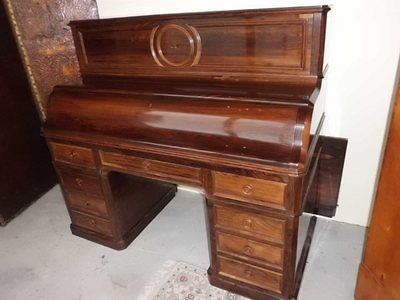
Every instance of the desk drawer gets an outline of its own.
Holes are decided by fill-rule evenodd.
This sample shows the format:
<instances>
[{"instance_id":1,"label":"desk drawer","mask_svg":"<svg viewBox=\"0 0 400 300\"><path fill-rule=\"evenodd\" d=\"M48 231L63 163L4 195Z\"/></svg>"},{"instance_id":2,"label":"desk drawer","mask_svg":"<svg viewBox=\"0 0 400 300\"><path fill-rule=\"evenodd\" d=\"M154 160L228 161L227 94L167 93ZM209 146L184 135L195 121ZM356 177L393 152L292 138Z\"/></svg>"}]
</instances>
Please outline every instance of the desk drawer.
<instances>
[{"instance_id":1,"label":"desk drawer","mask_svg":"<svg viewBox=\"0 0 400 300\"><path fill-rule=\"evenodd\" d=\"M254 241L244 238L220 232L216 232L217 244L217 248L219 252L224 252L232 255L236 255L247 258L254 259L270 264L279 268L282 268L283 264L283 248L262 243Z\"/></svg>"},{"instance_id":2,"label":"desk drawer","mask_svg":"<svg viewBox=\"0 0 400 300\"><path fill-rule=\"evenodd\" d=\"M100 151L100 154L103 165L107 165L112 167L132 169L134 171L154 175L163 178L176 180L180 182L198 185L201 185L201 169L193 167L159 161L124 155L123 154Z\"/></svg>"},{"instance_id":3,"label":"desk drawer","mask_svg":"<svg viewBox=\"0 0 400 300\"><path fill-rule=\"evenodd\" d=\"M213 195L224 198L232 199L264 206L274 207L280 209L284 209L284 204L286 187L285 183L259 179L218 172L212 172Z\"/></svg>"},{"instance_id":4,"label":"desk drawer","mask_svg":"<svg viewBox=\"0 0 400 300\"><path fill-rule=\"evenodd\" d=\"M72 209L77 210L96 215L103 217L108 217L107 209L105 201L103 198L96 198L76 193L71 193L66 197L68 197L67 202L68 200L69 205Z\"/></svg>"},{"instance_id":5,"label":"desk drawer","mask_svg":"<svg viewBox=\"0 0 400 300\"><path fill-rule=\"evenodd\" d=\"M81 165L93 168L96 166L94 157L92 149L76 146L51 142L50 141L50 145L52 152L54 160L57 161L68 163L76 165Z\"/></svg>"},{"instance_id":6,"label":"desk drawer","mask_svg":"<svg viewBox=\"0 0 400 300\"><path fill-rule=\"evenodd\" d=\"M87 229L107 236L113 236L111 224L110 222L97 217L92 216L75 211L71 211L71 219L73 224L77 226L82 227Z\"/></svg>"},{"instance_id":7,"label":"desk drawer","mask_svg":"<svg viewBox=\"0 0 400 300\"><path fill-rule=\"evenodd\" d=\"M264 216L260 214L252 213L234 208L215 205L214 207L215 211L215 226L218 228L223 228L236 231L251 237L254 236L258 238L282 244L284 243L285 220Z\"/></svg>"},{"instance_id":8,"label":"desk drawer","mask_svg":"<svg viewBox=\"0 0 400 300\"><path fill-rule=\"evenodd\" d=\"M282 291L282 274L262 268L254 266L231 259L220 256L217 257L218 265L218 273L223 276L255 286L265 289L269 289L279 293L283 292Z\"/></svg>"},{"instance_id":9,"label":"desk drawer","mask_svg":"<svg viewBox=\"0 0 400 300\"><path fill-rule=\"evenodd\" d=\"M64 188L64 190L70 194L76 193L85 195L89 197L96 197L103 198L103 194L101 185L97 174L89 172L84 170L72 168L62 167L58 167L57 169L60 176L61 182Z\"/></svg>"}]
</instances>

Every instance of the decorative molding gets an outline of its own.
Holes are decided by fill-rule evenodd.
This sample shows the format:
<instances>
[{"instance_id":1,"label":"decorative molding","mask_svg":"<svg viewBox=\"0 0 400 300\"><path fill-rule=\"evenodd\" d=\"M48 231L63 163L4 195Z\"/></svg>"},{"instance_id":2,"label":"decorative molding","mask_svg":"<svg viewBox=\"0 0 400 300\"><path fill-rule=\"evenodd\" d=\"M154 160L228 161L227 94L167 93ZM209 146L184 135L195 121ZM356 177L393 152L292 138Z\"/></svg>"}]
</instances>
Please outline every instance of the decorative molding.
<instances>
[{"instance_id":1,"label":"decorative molding","mask_svg":"<svg viewBox=\"0 0 400 300\"><path fill-rule=\"evenodd\" d=\"M198 64L201 54L201 40L200 36L198 32L193 26L186 25L172 24L172 23L154 27L152 31L150 37L150 45L151 53L154 59L159 66L164 67L176 67L193 66ZM170 33L174 31L183 34L184 38L180 43L187 43L189 47L189 52L187 56L183 58L183 60L178 62L174 62L169 59L165 53L167 49L163 49L162 40L165 34ZM169 46L169 51L174 50L179 51L180 45L181 44L177 43Z\"/></svg>"},{"instance_id":2,"label":"decorative molding","mask_svg":"<svg viewBox=\"0 0 400 300\"><path fill-rule=\"evenodd\" d=\"M23 63L28 79L32 91L34 96L34 101L41 120L44 123L46 119L45 110L43 106L43 102L40 95L33 73L30 63L30 60L21 35L18 24L15 17L14 9L11 3L11 0L5 0L6 11L12 26L11 25L17 44Z\"/></svg>"}]
</instances>

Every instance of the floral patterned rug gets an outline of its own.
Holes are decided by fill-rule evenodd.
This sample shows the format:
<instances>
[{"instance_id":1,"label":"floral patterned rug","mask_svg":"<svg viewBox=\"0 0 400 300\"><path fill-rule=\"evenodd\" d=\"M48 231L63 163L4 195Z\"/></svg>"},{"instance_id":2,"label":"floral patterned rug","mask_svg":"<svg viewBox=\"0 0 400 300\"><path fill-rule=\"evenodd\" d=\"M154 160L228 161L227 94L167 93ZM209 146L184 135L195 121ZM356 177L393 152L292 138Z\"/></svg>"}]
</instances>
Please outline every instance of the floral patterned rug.
<instances>
[{"instance_id":1,"label":"floral patterned rug","mask_svg":"<svg viewBox=\"0 0 400 300\"><path fill-rule=\"evenodd\" d=\"M248 299L237 295L215 287L211 286L208 280L206 270L197 267L183 262L177 262L171 269L171 270L165 277L160 286L152 298L154 300L230 300L243 300Z\"/></svg>"}]
</instances>

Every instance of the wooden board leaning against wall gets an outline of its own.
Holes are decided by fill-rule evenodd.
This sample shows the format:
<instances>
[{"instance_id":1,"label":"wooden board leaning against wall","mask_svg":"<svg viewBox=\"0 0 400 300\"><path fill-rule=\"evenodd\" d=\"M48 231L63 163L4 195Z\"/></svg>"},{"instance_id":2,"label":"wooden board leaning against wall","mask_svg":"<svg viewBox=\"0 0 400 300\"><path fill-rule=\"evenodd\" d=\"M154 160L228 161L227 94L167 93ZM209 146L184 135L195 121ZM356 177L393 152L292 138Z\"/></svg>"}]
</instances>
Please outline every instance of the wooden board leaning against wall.
<instances>
[{"instance_id":1,"label":"wooden board leaning against wall","mask_svg":"<svg viewBox=\"0 0 400 300\"><path fill-rule=\"evenodd\" d=\"M400 189L400 158L399 154L400 142L400 87L398 87L396 100L391 121L387 143L373 212L364 253L364 257L360 267L356 292L356 299L363 300L373 300L400 299L400 241L398 237L400 233L400 203L399 199Z\"/></svg>"}]
</instances>

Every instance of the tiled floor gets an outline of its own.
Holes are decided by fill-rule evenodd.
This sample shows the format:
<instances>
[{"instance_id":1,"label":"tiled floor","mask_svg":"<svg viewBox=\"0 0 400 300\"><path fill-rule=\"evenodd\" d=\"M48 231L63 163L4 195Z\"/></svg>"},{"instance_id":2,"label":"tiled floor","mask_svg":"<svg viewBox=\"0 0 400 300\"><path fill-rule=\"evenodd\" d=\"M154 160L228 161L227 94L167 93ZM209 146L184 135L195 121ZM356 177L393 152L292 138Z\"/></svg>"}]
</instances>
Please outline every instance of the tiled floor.
<instances>
[{"instance_id":1,"label":"tiled floor","mask_svg":"<svg viewBox=\"0 0 400 300\"><path fill-rule=\"evenodd\" d=\"M143 299L152 281L161 268L173 260L187 262L205 268L209 265L204 206L201 195L179 190L178 195L131 245L128 249L120 252L106 248L71 235L69 229L69 218L58 187L56 187L4 228L0 228L0 300L33 300L37 299L78 300L124 299L134 300ZM301 300L340 300L353 299L353 294L358 266L361 257L365 228L321 219L317 223L315 235L299 298Z\"/></svg>"}]
</instances>

